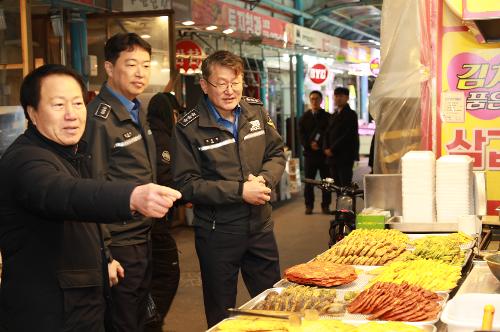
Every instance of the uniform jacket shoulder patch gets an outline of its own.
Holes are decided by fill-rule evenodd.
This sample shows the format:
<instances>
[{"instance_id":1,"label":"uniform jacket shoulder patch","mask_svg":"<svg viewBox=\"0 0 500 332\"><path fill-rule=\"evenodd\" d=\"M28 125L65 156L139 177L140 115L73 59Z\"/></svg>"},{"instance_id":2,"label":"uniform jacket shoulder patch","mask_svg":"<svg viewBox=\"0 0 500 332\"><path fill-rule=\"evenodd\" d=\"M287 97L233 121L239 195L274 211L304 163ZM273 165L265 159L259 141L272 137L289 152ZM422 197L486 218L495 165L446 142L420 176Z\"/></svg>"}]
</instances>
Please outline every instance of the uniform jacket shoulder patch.
<instances>
[{"instance_id":1,"label":"uniform jacket shoulder patch","mask_svg":"<svg viewBox=\"0 0 500 332\"><path fill-rule=\"evenodd\" d=\"M111 110L111 106L105 103L100 103L97 109L94 114L94 116L99 117L105 119L107 119Z\"/></svg>"},{"instance_id":2,"label":"uniform jacket shoulder patch","mask_svg":"<svg viewBox=\"0 0 500 332\"><path fill-rule=\"evenodd\" d=\"M186 127L196 119L200 116L199 115L198 110L194 109L185 114L178 122L182 127Z\"/></svg>"},{"instance_id":3,"label":"uniform jacket shoulder patch","mask_svg":"<svg viewBox=\"0 0 500 332\"><path fill-rule=\"evenodd\" d=\"M262 101L258 99L251 97L245 97L247 96L243 97L246 102L250 104L257 105L264 105Z\"/></svg>"},{"instance_id":4,"label":"uniform jacket shoulder patch","mask_svg":"<svg viewBox=\"0 0 500 332\"><path fill-rule=\"evenodd\" d=\"M266 119L266 122L267 124L275 129L276 129L276 127L269 114L267 111L264 111L264 115Z\"/></svg>"}]
</instances>

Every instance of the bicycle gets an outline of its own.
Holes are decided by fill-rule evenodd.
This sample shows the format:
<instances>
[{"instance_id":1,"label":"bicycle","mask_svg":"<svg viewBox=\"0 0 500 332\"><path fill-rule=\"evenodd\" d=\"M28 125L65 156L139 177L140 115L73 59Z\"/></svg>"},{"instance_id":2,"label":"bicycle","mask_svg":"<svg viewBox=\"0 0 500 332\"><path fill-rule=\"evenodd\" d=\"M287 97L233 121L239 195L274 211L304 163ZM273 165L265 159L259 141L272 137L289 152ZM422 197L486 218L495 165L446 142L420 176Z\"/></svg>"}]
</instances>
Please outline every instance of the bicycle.
<instances>
[{"instance_id":1,"label":"bicycle","mask_svg":"<svg viewBox=\"0 0 500 332\"><path fill-rule=\"evenodd\" d=\"M305 178L302 182L312 184L318 187L323 191L336 192L336 208L332 213L335 217L330 221L329 236L330 234L329 247L330 247L341 240L355 229L356 211L356 197L364 198L364 191L358 187L357 183L353 183L349 186L341 187L334 184L334 180L331 178L326 178L321 180L317 180Z\"/></svg>"}]
</instances>

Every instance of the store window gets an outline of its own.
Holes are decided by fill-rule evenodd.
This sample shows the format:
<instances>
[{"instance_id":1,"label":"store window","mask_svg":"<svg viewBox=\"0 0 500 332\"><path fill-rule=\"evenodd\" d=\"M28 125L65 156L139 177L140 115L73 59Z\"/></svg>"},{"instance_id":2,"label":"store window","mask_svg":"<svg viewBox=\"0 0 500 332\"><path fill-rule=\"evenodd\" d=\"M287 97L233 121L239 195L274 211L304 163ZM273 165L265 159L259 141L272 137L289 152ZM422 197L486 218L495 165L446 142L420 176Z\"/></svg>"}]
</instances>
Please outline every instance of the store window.
<instances>
[{"instance_id":1,"label":"store window","mask_svg":"<svg viewBox=\"0 0 500 332\"><path fill-rule=\"evenodd\" d=\"M102 18L96 17L89 18L88 23L88 54L97 56L98 62L98 75L89 79L90 90L98 91L106 78L106 74L104 68L104 46L108 37L120 32L135 32L151 44L152 48L151 67L152 67L151 74L150 83L148 87L145 91L146 96L163 90L170 77L169 53L168 24L169 17L165 16L151 17L133 17L119 16Z\"/></svg>"},{"instance_id":2,"label":"store window","mask_svg":"<svg viewBox=\"0 0 500 332\"><path fill-rule=\"evenodd\" d=\"M22 80L23 74L21 43L20 14L19 9L19 1L11 0L9 1L0 1L0 92L0 106L10 106L19 104L19 87Z\"/></svg>"},{"instance_id":3,"label":"store window","mask_svg":"<svg viewBox=\"0 0 500 332\"><path fill-rule=\"evenodd\" d=\"M24 113L22 109L19 105L19 90L23 77L23 66L21 46L21 35L20 18L19 1L15 0L9 0L5 1L0 1L0 101L0 156L16 137L24 131L25 125Z\"/></svg>"}]
</instances>

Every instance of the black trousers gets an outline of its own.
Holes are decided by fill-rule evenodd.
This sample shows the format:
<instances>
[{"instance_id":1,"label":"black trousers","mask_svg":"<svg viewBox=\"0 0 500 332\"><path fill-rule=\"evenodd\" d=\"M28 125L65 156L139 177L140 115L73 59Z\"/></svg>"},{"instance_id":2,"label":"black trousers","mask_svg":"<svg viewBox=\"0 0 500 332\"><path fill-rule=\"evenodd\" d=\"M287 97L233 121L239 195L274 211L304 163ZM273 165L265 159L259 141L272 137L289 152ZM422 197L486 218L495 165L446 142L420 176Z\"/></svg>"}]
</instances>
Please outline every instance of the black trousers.
<instances>
[{"instance_id":1,"label":"black trousers","mask_svg":"<svg viewBox=\"0 0 500 332\"><path fill-rule=\"evenodd\" d=\"M179 283L180 275L178 251L176 243L169 231L167 222L156 220L153 224L151 236L152 248L152 270L151 295L155 303L157 311L159 315L159 320L152 322L146 324L144 331L149 332L162 332L163 321L169 309L177 291Z\"/></svg>"},{"instance_id":2,"label":"black trousers","mask_svg":"<svg viewBox=\"0 0 500 332\"><path fill-rule=\"evenodd\" d=\"M305 156L304 161L304 173L306 178L314 179L318 171L319 171L321 178L331 177L330 170L328 166L325 162L324 158L317 158ZM312 209L314 206L314 185L306 183L304 190L305 206ZM321 206L324 208L328 208L331 203L331 193L323 191L322 194L322 201Z\"/></svg>"},{"instance_id":3,"label":"black trousers","mask_svg":"<svg viewBox=\"0 0 500 332\"><path fill-rule=\"evenodd\" d=\"M197 228L195 228L195 245L200 264L202 280L205 312L209 329L228 316L227 308L235 308L237 291L238 275L240 269L246 286L251 297L254 297L280 280L279 258L276 240L272 231L245 235L224 233Z\"/></svg>"},{"instance_id":4,"label":"black trousers","mask_svg":"<svg viewBox=\"0 0 500 332\"><path fill-rule=\"evenodd\" d=\"M349 186L352 182L353 175L354 159L349 161L336 161L330 165L330 170L336 185L341 186Z\"/></svg>"},{"instance_id":5,"label":"black trousers","mask_svg":"<svg viewBox=\"0 0 500 332\"><path fill-rule=\"evenodd\" d=\"M150 242L140 244L124 246L116 246L110 247L113 258L120 262L125 271L125 278L119 281L118 285L112 286L111 291L113 304L112 309L113 324L116 332L143 332L146 316L147 300L150 289L151 277L151 253Z\"/></svg>"}]
</instances>

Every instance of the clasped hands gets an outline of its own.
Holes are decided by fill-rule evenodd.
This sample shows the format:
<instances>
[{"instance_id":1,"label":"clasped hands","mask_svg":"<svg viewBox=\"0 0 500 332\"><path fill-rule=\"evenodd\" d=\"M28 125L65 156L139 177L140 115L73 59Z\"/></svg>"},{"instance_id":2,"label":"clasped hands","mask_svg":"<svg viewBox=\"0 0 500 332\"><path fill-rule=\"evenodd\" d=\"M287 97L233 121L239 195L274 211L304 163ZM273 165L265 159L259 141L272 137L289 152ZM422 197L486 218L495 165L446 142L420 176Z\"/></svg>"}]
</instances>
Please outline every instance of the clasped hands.
<instances>
[{"instance_id":1,"label":"clasped hands","mask_svg":"<svg viewBox=\"0 0 500 332\"><path fill-rule=\"evenodd\" d=\"M255 176L252 174L250 174L247 181L243 185L243 191L242 196L244 201L250 204L255 205L263 205L267 203L270 199L271 188L266 187L266 183L265 179L261 176Z\"/></svg>"}]
</instances>

